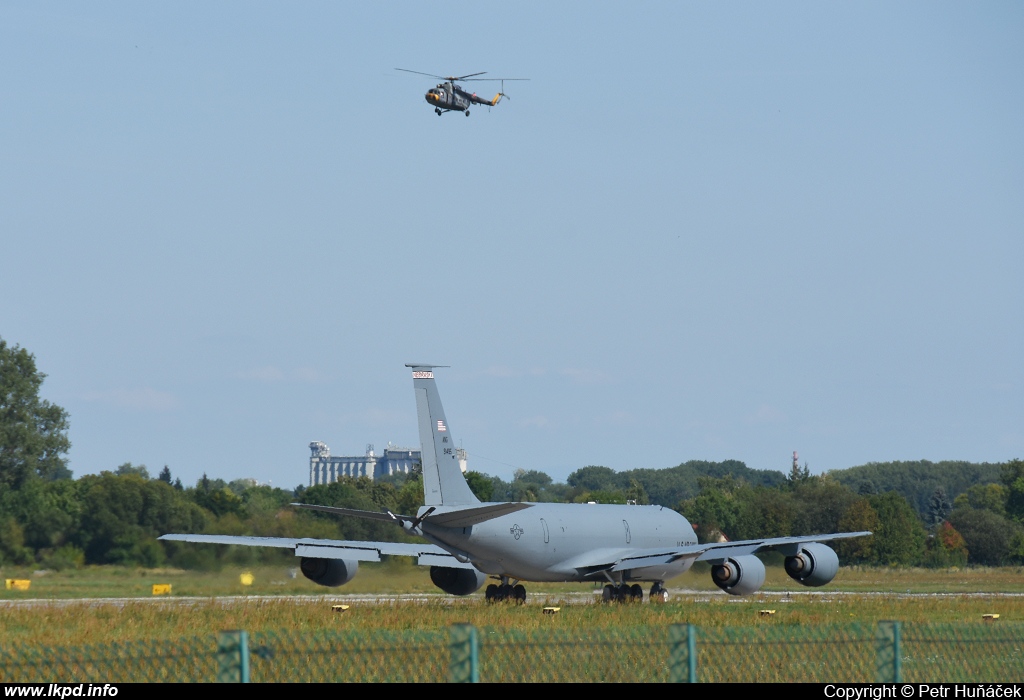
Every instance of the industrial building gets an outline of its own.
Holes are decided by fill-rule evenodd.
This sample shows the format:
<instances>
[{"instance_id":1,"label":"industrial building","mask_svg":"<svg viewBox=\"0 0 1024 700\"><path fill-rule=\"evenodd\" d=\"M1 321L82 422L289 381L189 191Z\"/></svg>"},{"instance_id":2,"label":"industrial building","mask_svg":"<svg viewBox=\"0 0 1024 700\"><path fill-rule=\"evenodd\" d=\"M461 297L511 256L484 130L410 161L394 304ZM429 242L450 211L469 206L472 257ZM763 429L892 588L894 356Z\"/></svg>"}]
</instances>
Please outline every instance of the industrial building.
<instances>
[{"instance_id":1,"label":"industrial building","mask_svg":"<svg viewBox=\"0 0 1024 700\"><path fill-rule=\"evenodd\" d=\"M419 449L402 448L389 443L381 455L375 453L373 444L368 444L364 455L356 456L331 456L329 447L324 442L314 441L309 444L311 450L309 480L309 486L332 483L343 477L366 477L374 479L399 473L407 474L421 462L421 453ZM456 452L462 472L466 471L467 465L465 449L458 448Z\"/></svg>"}]
</instances>

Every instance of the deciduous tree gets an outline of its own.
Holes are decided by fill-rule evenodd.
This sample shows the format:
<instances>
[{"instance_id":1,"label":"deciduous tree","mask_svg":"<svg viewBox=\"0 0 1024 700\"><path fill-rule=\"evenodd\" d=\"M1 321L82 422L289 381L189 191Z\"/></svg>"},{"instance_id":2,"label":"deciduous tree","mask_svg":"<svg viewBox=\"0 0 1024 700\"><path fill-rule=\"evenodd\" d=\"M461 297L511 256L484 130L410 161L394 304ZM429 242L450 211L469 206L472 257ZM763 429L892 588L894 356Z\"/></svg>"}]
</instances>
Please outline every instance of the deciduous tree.
<instances>
[{"instance_id":1,"label":"deciduous tree","mask_svg":"<svg viewBox=\"0 0 1024 700\"><path fill-rule=\"evenodd\" d=\"M63 408L40 398L40 389L46 375L37 370L34 356L18 346L10 346L0 337L0 488L18 489L30 478L41 478L49 480L70 478L71 474L64 456L71 447L67 436L68 414Z\"/></svg>"}]
</instances>

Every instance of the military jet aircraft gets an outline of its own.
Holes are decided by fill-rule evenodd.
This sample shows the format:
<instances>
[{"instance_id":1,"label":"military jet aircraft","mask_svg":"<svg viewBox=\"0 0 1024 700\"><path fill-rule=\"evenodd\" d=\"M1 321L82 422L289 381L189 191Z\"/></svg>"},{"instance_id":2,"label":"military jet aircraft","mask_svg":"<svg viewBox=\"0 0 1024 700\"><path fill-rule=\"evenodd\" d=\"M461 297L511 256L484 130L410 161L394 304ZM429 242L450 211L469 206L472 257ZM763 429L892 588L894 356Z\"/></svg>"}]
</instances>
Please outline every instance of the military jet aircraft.
<instances>
[{"instance_id":1,"label":"military jet aircraft","mask_svg":"<svg viewBox=\"0 0 1024 700\"><path fill-rule=\"evenodd\" d=\"M688 570L696 560L710 562L713 582L728 594L741 595L756 592L765 581L765 567L755 553L774 549L785 556L785 571L794 579L805 586L821 586L831 581L838 571L838 555L823 542L872 534L856 532L699 544L691 524L678 512L659 506L506 502L481 503L472 492L460 468L451 431L443 411L433 372L435 365L409 363L416 397L425 505L414 516L305 504L291 505L317 511L390 522L427 541L421 544L239 536L168 534L159 539L192 542L288 548L300 558L300 570L308 579L325 586L340 586L356 576L359 561L379 561L382 555L415 557L420 565L429 566L432 583L447 593L462 596L477 592L491 577L496 581L485 588L486 600L526 602L525 582L604 582L604 601L643 601L642 582L650 583L649 600L664 602L668 598L664 582Z\"/></svg>"}]
</instances>

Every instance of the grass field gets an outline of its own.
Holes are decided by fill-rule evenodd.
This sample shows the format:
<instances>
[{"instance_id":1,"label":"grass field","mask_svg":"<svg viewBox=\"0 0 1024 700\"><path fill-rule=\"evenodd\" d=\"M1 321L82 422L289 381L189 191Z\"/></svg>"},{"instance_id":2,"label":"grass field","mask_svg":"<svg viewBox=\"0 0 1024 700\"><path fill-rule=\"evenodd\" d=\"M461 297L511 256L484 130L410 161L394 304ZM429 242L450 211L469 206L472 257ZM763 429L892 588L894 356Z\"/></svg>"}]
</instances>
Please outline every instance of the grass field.
<instances>
[{"instance_id":1,"label":"grass field","mask_svg":"<svg viewBox=\"0 0 1024 700\"><path fill-rule=\"evenodd\" d=\"M770 567L763 593L745 597L730 597L715 589L706 570L693 571L669 582L672 601L661 605L594 605L599 588L585 584L529 584L528 589L535 599L563 600L558 615L542 615L538 601L522 606L484 604L481 593L463 599L441 594L430 582L426 570L399 561L363 566L353 582L335 590L314 585L285 567L224 570L214 573L98 567L44 574L4 570L4 578L27 577L33 582L28 592L3 590L0 600L46 600L33 605L0 605L0 626L7 640L67 646L115 641L164 639L229 629L310 631L346 629L377 630L440 629L461 621L484 627L519 629L595 629L605 627L656 626L687 622L703 627L868 624L894 619L906 622L963 622L983 624L982 615L998 613L1001 621L1024 621L1024 571L1017 569L914 570L843 568L832 585L809 590L791 581L779 567ZM259 595L330 596L354 594L430 593L418 602L368 603L353 601L347 613L333 613L329 599L265 600ZM151 596L152 584L171 583L171 599ZM143 598L137 601L71 602L77 598L111 598L115 597ZM250 596L227 605L216 596ZM243 587L239 576L251 572L254 584ZM201 600L182 603L173 599L194 595ZM908 593L946 593L942 596L904 596ZM816 595L779 595L786 591L796 594L812 590ZM761 616L764 609L775 609L774 615Z\"/></svg>"},{"instance_id":2,"label":"grass field","mask_svg":"<svg viewBox=\"0 0 1024 700\"><path fill-rule=\"evenodd\" d=\"M557 615L541 615L541 605L488 605L478 598L452 601L399 602L387 604L354 604L344 613L332 612L331 601L254 600L227 605L211 600L184 606L144 602L0 607L0 626L7 640L62 646L136 640L154 640L215 633L222 630L243 629L251 632L284 629L297 632L328 630L433 630L464 622L481 627L504 628L526 631L538 629L585 629L664 626L675 623L690 623L703 627L771 627L791 625L819 626L854 622L872 625L889 618L906 622L965 622L983 625L982 615L998 612L1001 621L1024 621L1024 599L975 597L907 598L855 594L822 599L818 597L765 601L755 596L739 599L682 594L666 604L621 605L565 604ZM777 611L767 618L759 612L767 608Z\"/></svg>"},{"instance_id":3,"label":"grass field","mask_svg":"<svg viewBox=\"0 0 1024 700\"><path fill-rule=\"evenodd\" d=\"M361 564L358 575L345 586L330 589L317 585L304 578L295 566L226 567L216 572L189 571L177 569L143 569L108 566L96 566L58 572L37 571L7 567L0 571L4 579L24 579L32 581L28 591L0 590L0 600L126 597L150 597L153 584L172 584L172 596L283 595L441 593L430 580L428 568L415 566L410 560L398 558L379 564ZM1024 593L1024 568L903 569L892 568L841 567L835 580L820 589L808 589L792 581L780 566L769 565L763 590L769 592L839 591L881 593ZM708 566L698 563L691 571L668 582L669 591L719 592L711 580ZM526 588L532 593L577 593L600 589L589 584L528 583ZM252 573L253 580L250 586L241 585L242 573Z\"/></svg>"}]
</instances>

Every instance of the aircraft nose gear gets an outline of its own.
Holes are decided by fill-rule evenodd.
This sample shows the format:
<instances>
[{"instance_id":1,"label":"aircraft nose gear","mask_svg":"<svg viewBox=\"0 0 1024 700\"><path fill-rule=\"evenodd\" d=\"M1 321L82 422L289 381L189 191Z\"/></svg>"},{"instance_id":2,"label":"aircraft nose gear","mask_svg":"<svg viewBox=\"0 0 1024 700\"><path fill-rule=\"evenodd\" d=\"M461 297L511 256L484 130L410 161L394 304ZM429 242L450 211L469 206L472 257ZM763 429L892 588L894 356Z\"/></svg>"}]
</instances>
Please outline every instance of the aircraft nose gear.
<instances>
[{"instance_id":1,"label":"aircraft nose gear","mask_svg":"<svg viewBox=\"0 0 1024 700\"><path fill-rule=\"evenodd\" d=\"M622 583L617 585L610 584L606 584L602 592L602 599L604 603L615 602L623 603L630 602L642 602L643 598L643 592L642 587L638 584L630 585Z\"/></svg>"},{"instance_id":2,"label":"aircraft nose gear","mask_svg":"<svg viewBox=\"0 0 1024 700\"><path fill-rule=\"evenodd\" d=\"M512 585L505 579L500 585L492 584L488 585L485 590L485 600L491 603L498 602L511 601L520 605L526 603L526 590L524 586L520 584Z\"/></svg>"},{"instance_id":3,"label":"aircraft nose gear","mask_svg":"<svg viewBox=\"0 0 1024 700\"><path fill-rule=\"evenodd\" d=\"M435 113L439 116L441 116L442 112L439 108L435 108Z\"/></svg>"}]
</instances>

